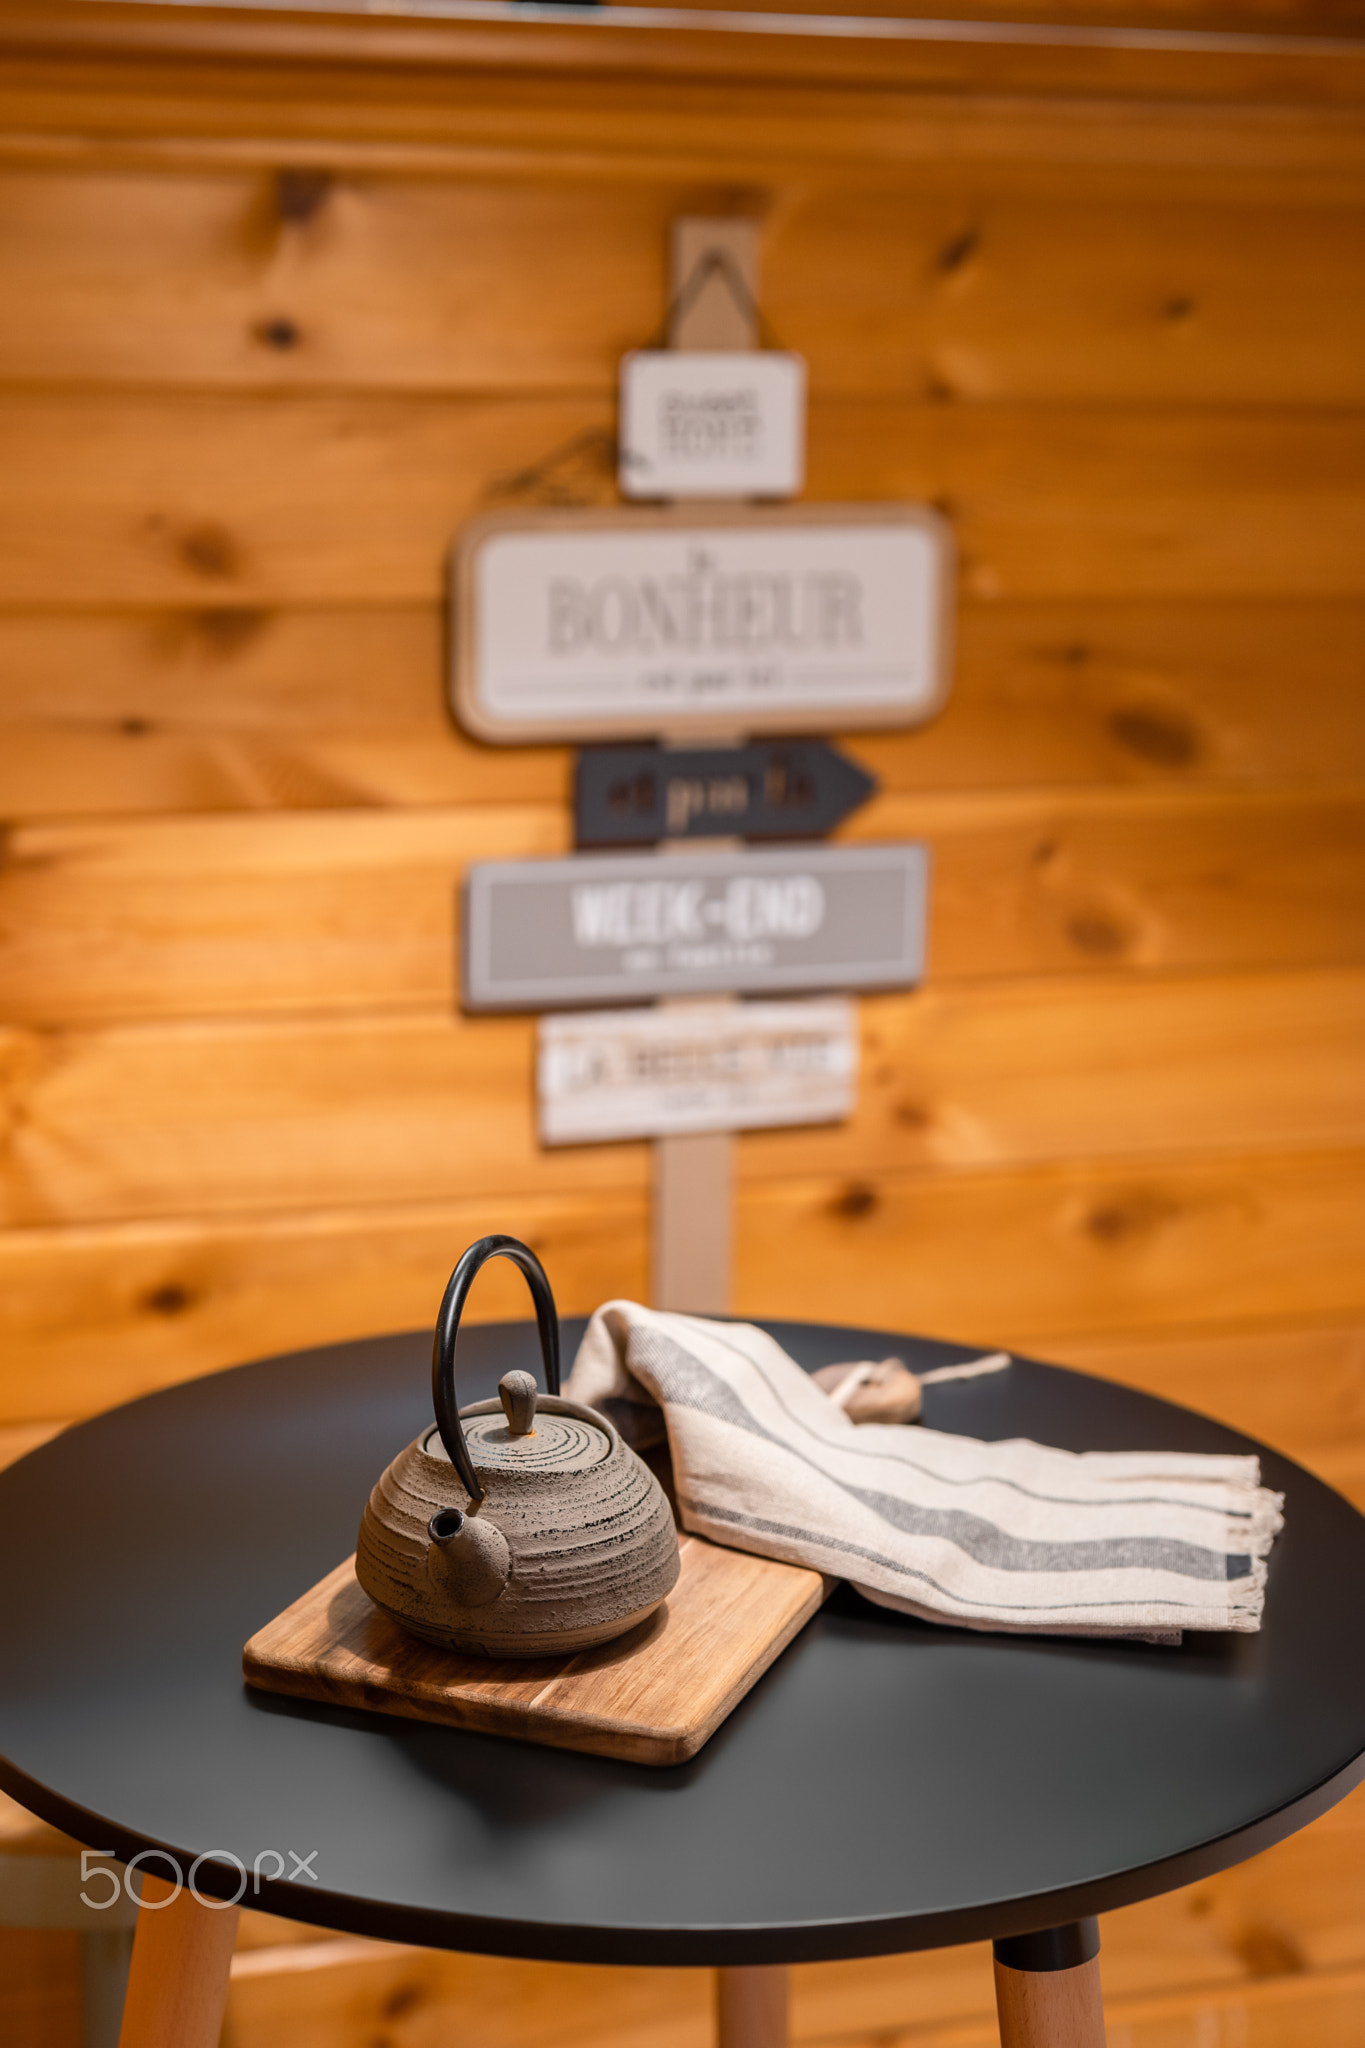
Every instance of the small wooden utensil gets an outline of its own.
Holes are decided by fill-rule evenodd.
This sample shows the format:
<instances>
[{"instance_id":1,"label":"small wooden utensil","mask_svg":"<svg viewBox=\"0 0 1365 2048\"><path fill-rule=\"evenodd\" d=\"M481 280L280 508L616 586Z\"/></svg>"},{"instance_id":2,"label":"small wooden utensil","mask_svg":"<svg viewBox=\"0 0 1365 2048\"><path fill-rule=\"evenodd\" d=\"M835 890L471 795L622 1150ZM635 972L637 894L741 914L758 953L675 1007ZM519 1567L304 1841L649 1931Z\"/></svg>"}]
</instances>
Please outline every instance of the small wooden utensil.
<instances>
[{"instance_id":1,"label":"small wooden utensil","mask_svg":"<svg viewBox=\"0 0 1365 2048\"><path fill-rule=\"evenodd\" d=\"M922 1410L922 1389L925 1385L951 1380L972 1378L1004 1369L1011 1361L1008 1353L998 1352L959 1366L944 1367L916 1376L899 1358L835 1364L819 1369L811 1376L838 1408L842 1408L855 1424L903 1424L918 1421Z\"/></svg>"}]
</instances>

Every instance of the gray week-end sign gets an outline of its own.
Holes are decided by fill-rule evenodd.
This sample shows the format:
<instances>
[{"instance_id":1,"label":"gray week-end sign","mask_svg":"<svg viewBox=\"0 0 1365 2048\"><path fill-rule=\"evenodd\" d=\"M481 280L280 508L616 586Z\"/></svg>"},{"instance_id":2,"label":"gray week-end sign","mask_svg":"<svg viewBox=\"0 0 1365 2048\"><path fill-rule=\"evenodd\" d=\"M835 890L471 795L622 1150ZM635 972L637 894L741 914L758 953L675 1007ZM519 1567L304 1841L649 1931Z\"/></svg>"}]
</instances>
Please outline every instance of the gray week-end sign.
<instances>
[{"instance_id":1,"label":"gray week-end sign","mask_svg":"<svg viewBox=\"0 0 1365 2048\"><path fill-rule=\"evenodd\" d=\"M928 850L914 843L875 846L579 857L476 865L467 876L464 924L464 1003L474 1011L637 1002L650 997L904 987L920 979L924 965Z\"/></svg>"}]
</instances>

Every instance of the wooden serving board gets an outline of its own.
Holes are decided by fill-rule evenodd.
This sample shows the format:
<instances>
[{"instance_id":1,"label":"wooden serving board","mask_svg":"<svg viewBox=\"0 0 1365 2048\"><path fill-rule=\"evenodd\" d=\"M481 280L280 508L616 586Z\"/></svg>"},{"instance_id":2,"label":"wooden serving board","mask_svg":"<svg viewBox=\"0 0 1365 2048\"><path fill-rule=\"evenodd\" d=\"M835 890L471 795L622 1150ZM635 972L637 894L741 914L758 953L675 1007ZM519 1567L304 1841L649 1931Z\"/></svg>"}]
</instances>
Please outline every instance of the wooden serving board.
<instances>
[{"instance_id":1,"label":"wooden serving board","mask_svg":"<svg viewBox=\"0 0 1365 2048\"><path fill-rule=\"evenodd\" d=\"M444 1651L409 1634L377 1608L357 1584L351 1557L255 1635L243 1651L247 1683L264 1690L657 1765L675 1764L692 1757L824 1601L834 1583L813 1571L711 1544L699 1537L680 1534L681 1577L663 1607L626 1637L559 1659L493 1661Z\"/></svg>"}]
</instances>

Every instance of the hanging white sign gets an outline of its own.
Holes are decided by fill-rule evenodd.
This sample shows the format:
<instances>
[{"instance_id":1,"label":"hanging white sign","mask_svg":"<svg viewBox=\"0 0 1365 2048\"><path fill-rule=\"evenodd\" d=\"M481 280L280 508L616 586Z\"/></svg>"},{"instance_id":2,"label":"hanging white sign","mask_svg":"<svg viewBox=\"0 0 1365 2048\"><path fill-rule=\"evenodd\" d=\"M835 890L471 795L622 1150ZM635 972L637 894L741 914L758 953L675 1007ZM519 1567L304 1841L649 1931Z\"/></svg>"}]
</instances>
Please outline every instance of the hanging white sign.
<instances>
[{"instance_id":1,"label":"hanging white sign","mask_svg":"<svg viewBox=\"0 0 1365 2048\"><path fill-rule=\"evenodd\" d=\"M619 479L622 492L629 498L791 496L802 488L805 466L805 363L800 356L774 351L697 352L661 350L631 352L622 359L620 384Z\"/></svg>"},{"instance_id":2,"label":"hanging white sign","mask_svg":"<svg viewBox=\"0 0 1365 2048\"><path fill-rule=\"evenodd\" d=\"M651 1009L546 1015L539 1018L538 1083L541 1140L550 1145L728 1129L732 1130L837 1121L851 1115L855 1101L858 1046L856 1005L845 997L780 1002L698 1003Z\"/></svg>"},{"instance_id":3,"label":"hanging white sign","mask_svg":"<svg viewBox=\"0 0 1365 2048\"><path fill-rule=\"evenodd\" d=\"M454 564L453 699L460 721L480 739L503 743L710 732L814 732L914 725L937 710L947 689L952 555L949 529L924 506L807 506L692 513L683 508L489 515L464 530Z\"/></svg>"}]
</instances>

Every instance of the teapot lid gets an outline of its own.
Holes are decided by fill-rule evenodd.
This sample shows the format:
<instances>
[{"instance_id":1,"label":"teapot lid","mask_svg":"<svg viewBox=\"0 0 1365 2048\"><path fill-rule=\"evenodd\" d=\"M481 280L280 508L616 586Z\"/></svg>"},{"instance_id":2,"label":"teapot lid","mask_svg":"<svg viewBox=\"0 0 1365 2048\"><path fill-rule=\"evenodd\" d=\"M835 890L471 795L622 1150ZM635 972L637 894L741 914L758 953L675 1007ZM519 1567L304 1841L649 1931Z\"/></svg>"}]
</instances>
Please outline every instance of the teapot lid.
<instances>
[{"instance_id":1,"label":"teapot lid","mask_svg":"<svg viewBox=\"0 0 1365 2048\"><path fill-rule=\"evenodd\" d=\"M603 1462L612 1452L612 1439L607 1429L590 1418L587 1412L569 1404L539 1405L536 1384L529 1373L516 1371L505 1374L498 1388L502 1414L481 1403L482 1410L461 1417L465 1442L476 1470L485 1473L531 1473L558 1474L583 1471ZM423 1452L439 1461L451 1462L438 1429L434 1427L422 1440Z\"/></svg>"}]
</instances>

